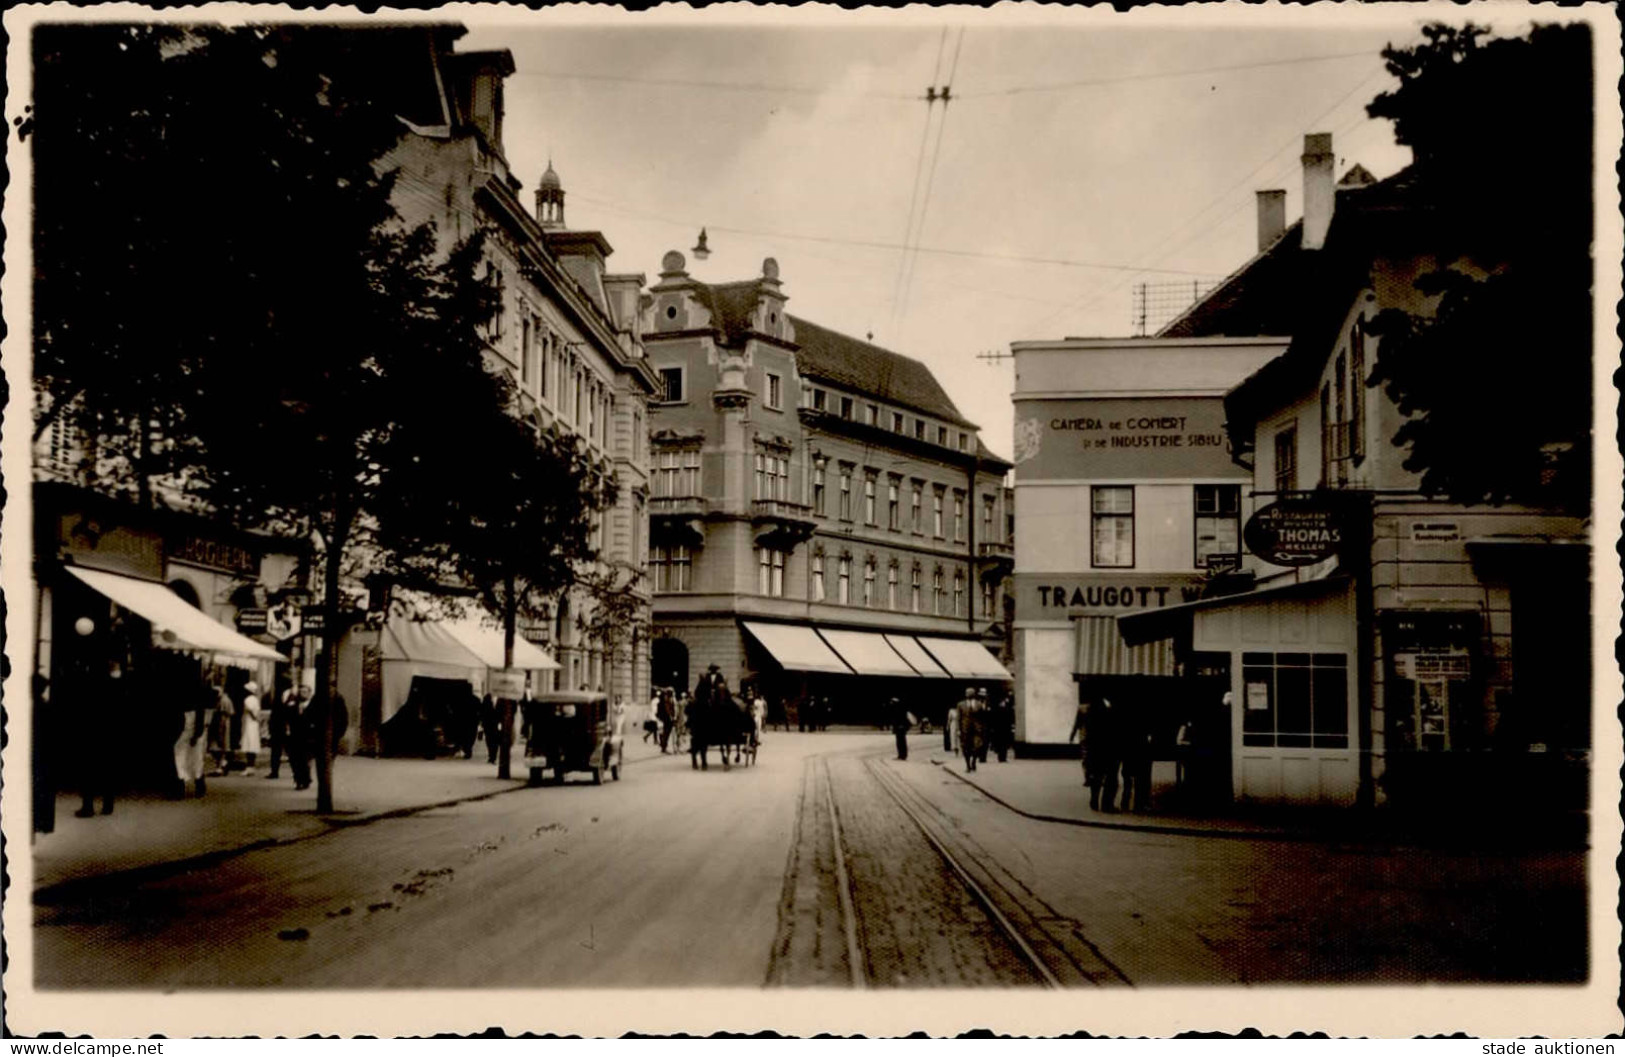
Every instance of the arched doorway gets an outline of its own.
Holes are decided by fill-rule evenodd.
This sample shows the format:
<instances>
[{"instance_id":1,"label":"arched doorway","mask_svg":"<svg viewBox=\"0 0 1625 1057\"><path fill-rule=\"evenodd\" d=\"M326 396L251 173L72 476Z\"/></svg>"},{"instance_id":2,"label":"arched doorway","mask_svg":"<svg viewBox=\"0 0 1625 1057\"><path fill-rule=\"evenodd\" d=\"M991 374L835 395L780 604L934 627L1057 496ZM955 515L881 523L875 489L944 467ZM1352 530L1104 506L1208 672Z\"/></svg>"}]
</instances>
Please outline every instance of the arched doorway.
<instances>
[{"instance_id":1,"label":"arched doorway","mask_svg":"<svg viewBox=\"0 0 1625 1057\"><path fill-rule=\"evenodd\" d=\"M199 595L195 587L185 579L178 578L169 582L168 586L171 591L194 608L202 609Z\"/></svg>"},{"instance_id":2,"label":"arched doorway","mask_svg":"<svg viewBox=\"0 0 1625 1057\"><path fill-rule=\"evenodd\" d=\"M653 687L668 687L679 691L687 688L689 681L689 654L686 645L679 639L668 637L655 638L651 644L651 676Z\"/></svg>"}]
</instances>

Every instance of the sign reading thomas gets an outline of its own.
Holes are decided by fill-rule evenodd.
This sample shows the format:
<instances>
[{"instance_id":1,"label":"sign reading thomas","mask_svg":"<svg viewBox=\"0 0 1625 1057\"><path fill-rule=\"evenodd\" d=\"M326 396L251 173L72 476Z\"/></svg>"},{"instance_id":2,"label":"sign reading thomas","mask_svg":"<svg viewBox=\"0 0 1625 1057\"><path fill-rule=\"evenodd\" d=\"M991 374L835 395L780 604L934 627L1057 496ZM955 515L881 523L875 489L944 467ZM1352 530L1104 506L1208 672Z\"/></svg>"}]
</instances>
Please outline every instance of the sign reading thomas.
<instances>
[{"instance_id":1,"label":"sign reading thomas","mask_svg":"<svg viewBox=\"0 0 1625 1057\"><path fill-rule=\"evenodd\" d=\"M1280 500L1256 511L1244 527L1243 538L1247 549L1270 564L1289 566L1312 565L1337 553L1343 541L1343 520L1338 510L1328 505L1310 500Z\"/></svg>"}]
</instances>

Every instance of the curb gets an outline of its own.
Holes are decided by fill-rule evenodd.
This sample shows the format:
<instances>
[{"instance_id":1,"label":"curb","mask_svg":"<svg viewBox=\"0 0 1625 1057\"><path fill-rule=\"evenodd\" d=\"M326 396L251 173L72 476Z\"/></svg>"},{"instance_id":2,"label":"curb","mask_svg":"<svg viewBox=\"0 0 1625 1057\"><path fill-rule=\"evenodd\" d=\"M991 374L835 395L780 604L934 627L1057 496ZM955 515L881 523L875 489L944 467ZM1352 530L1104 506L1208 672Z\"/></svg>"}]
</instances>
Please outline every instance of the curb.
<instances>
[{"instance_id":1,"label":"curb","mask_svg":"<svg viewBox=\"0 0 1625 1057\"><path fill-rule=\"evenodd\" d=\"M1124 821L1083 819L1050 815L1028 811L993 793L968 777L945 766L941 758L933 756L930 761L944 772L972 787L992 801L1019 815L1037 821L1082 827L1221 839L1262 840L1333 845L1353 845L1415 848L1436 850L1504 853L1543 850L1591 851L1592 843L1584 837L1576 841L1561 840L1550 844L1540 842L1499 844L1473 840L1452 841L1413 833L1391 832L1315 832L1281 829L1213 829L1194 826L1164 825Z\"/></svg>"},{"instance_id":2,"label":"curb","mask_svg":"<svg viewBox=\"0 0 1625 1057\"><path fill-rule=\"evenodd\" d=\"M1091 820L1049 815L1028 811L993 793L968 777L944 766L942 760L933 757L931 762L945 773L972 787L992 801L1021 816L1038 821L1082 827L1120 830L1145 833L1254 840L1325 841L1325 837L1280 830L1256 830L1210 829L1200 827L1152 824L1111 820Z\"/></svg>"},{"instance_id":3,"label":"curb","mask_svg":"<svg viewBox=\"0 0 1625 1057\"><path fill-rule=\"evenodd\" d=\"M54 906L84 895L91 895L104 886L134 886L213 866L252 852L293 845L341 831L390 819L407 817L428 811L481 801L534 787L516 779L512 787L424 804L386 809L374 813L349 817L334 815L321 816L322 828L312 832L288 837L264 838L235 847L214 850L167 861L67 879L37 888L31 893L34 906Z\"/></svg>"}]
</instances>

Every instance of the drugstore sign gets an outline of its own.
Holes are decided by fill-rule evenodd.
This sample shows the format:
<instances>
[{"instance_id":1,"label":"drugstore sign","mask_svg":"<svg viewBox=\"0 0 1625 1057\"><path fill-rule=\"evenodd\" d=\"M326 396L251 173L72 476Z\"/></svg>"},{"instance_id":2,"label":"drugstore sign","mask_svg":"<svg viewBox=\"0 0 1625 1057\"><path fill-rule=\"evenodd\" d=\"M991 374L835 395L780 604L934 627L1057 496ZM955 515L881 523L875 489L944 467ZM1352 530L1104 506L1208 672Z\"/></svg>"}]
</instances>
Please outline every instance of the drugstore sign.
<instances>
[{"instance_id":1,"label":"drugstore sign","mask_svg":"<svg viewBox=\"0 0 1625 1057\"><path fill-rule=\"evenodd\" d=\"M1272 503L1258 510L1248 521L1242 534L1247 550L1271 564L1286 566L1312 565L1337 553L1344 539L1343 519L1338 510L1312 502L1294 501Z\"/></svg>"}]
</instances>

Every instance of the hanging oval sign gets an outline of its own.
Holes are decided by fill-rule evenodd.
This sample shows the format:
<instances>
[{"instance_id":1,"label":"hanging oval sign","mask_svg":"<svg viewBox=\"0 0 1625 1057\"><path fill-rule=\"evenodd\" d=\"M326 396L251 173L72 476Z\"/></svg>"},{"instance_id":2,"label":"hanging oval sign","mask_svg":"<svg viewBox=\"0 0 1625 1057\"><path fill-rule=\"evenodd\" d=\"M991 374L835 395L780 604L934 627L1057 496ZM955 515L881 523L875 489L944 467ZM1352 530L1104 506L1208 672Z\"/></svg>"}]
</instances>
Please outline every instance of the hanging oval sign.
<instances>
[{"instance_id":1,"label":"hanging oval sign","mask_svg":"<svg viewBox=\"0 0 1625 1057\"><path fill-rule=\"evenodd\" d=\"M1314 564L1337 553L1343 539L1342 520L1334 509L1311 502L1295 501L1271 503L1255 512L1244 527L1243 538L1248 550L1270 564L1286 566L1298 566Z\"/></svg>"}]
</instances>

